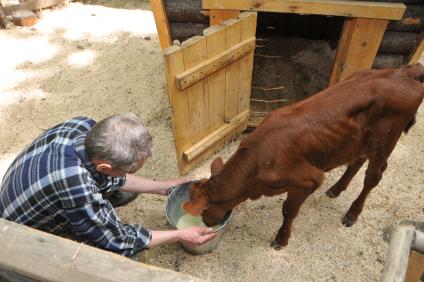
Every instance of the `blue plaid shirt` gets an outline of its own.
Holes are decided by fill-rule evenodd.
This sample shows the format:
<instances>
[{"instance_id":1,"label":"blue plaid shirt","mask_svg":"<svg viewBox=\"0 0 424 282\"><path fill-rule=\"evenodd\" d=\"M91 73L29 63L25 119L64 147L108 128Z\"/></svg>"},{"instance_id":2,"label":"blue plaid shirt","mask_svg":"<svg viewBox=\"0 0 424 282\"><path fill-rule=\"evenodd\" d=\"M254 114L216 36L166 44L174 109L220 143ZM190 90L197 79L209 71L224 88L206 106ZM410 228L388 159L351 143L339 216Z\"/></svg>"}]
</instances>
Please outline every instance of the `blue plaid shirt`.
<instances>
[{"instance_id":1,"label":"blue plaid shirt","mask_svg":"<svg viewBox=\"0 0 424 282\"><path fill-rule=\"evenodd\" d=\"M84 143L88 132L96 122L91 119L83 117L77 117L56 126L46 131L18 155L5 174L0 189L0 216L8 220L23 224L48 232L55 234L71 233L82 242L124 255L129 256L148 246L151 238L151 231L140 226L121 222L110 202L102 198L102 193L113 191L123 186L125 182L125 177L111 177L98 172L87 156Z\"/></svg>"}]
</instances>

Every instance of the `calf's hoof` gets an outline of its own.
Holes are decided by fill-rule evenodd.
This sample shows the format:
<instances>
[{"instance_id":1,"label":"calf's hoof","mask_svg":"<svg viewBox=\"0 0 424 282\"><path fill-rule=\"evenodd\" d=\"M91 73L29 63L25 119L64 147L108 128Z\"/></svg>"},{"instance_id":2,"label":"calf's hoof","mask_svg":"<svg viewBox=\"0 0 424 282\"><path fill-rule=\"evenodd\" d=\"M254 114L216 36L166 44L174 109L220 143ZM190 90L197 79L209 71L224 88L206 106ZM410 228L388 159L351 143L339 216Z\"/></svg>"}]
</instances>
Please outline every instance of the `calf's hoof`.
<instances>
[{"instance_id":1,"label":"calf's hoof","mask_svg":"<svg viewBox=\"0 0 424 282\"><path fill-rule=\"evenodd\" d=\"M340 195L334 192L334 188L332 187L328 189L325 193L327 197L331 198L335 198L339 196Z\"/></svg>"},{"instance_id":2,"label":"calf's hoof","mask_svg":"<svg viewBox=\"0 0 424 282\"><path fill-rule=\"evenodd\" d=\"M279 243L278 243L274 240L273 240L270 245L270 247L271 247L278 251L279 250L280 250L288 244L284 245L283 245Z\"/></svg>"},{"instance_id":3,"label":"calf's hoof","mask_svg":"<svg viewBox=\"0 0 424 282\"><path fill-rule=\"evenodd\" d=\"M342 222L342 224L347 227L350 227L354 225L356 221L357 220L353 218L347 214L343 217Z\"/></svg>"}]
</instances>

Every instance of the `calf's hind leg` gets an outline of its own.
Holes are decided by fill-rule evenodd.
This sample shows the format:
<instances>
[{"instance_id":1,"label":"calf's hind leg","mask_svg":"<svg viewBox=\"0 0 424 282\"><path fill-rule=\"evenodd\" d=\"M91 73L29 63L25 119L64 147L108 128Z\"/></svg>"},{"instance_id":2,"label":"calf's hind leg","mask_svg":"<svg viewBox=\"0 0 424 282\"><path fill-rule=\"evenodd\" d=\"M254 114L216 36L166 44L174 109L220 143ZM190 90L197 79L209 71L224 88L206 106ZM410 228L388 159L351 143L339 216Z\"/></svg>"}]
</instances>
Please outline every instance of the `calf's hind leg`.
<instances>
[{"instance_id":1,"label":"calf's hind leg","mask_svg":"<svg viewBox=\"0 0 424 282\"><path fill-rule=\"evenodd\" d=\"M387 167L387 158L381 161L370 160L365 174L364 185L363 189L358 197L352 204L348 211L342 220L342 224L348 227L352 226L356 222L359 215L362 211L365 201L371 190L376 186L377 186L381 179L383 174Z\"/></svg>"},{"instance_id":2,"label":"calf's hind leg","mask_svg":"<svg viewBox=\"0 0 424 282\"><path fill-rule=\"evenodd\" d=\"M326 191L326 195L330 198L334 198L339 196L341 192L345 191L347 188L352 179L356 174L362 166L366 160L366 158L359 158L349 164L345 172L341 178L339 179L337 183L336 183Z\"/></svg>"}]
</instances>

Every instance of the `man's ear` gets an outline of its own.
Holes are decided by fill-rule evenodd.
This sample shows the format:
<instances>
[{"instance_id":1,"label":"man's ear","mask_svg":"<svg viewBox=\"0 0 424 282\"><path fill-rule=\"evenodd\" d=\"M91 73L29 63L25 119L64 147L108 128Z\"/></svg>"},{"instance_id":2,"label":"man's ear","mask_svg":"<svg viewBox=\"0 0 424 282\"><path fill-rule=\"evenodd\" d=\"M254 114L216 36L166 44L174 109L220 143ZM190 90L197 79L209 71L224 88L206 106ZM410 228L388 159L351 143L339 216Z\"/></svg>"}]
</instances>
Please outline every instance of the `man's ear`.
<instances>
[{"instance_id":1,"label":"man's ear","mask_svg":"<svg viewBox=\"0 0 424 282\"><path fill-rule=\"evenodd\" d=\"M208 207L207 199L204 198L206 197L203 197L196 199L196 201L194 201L184 202L182 206L185 211L193 216L198 216L202 214L204 210L206 210Z\"/></svg>"},{"instance_id":2,"label":"man's ear","mask_svg":"<svg viewBox=\"0 0 424 282\"><path fill-rule=\"evenodd\" d=\"M96 167L96 169L97 171L102 173L106 173L106 174L112 170L112 166L108 163L104 162L100 162L102 161L95 163Z\"/></svg>"},{"instance_id":3,"label":"man's ear","mask_svg":"<svg viewBox=\"0 0 424 282\"><path fill-rule=\"evenodd\" d=\"M221 157L217 157L211 164L211 175L216 175L220 174L221 171L224 165L223 159Z\"/></svg>"}]
</instances>

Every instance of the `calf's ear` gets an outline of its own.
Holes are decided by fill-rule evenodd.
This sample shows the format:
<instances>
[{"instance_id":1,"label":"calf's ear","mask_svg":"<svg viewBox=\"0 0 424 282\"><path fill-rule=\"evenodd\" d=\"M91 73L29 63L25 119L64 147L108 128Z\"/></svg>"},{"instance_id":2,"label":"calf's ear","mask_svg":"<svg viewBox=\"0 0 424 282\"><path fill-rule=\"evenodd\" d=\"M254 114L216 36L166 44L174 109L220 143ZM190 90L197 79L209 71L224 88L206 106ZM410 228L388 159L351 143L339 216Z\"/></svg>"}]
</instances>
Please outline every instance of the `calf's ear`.
<instances>
[{"instance_id":1,"label":"calf's ear","mask_svg":"<svg viewBox=\"0 0 424 282\"><path fill-rule=\"evenodd\" d=\"M198 198L198 199L183 203L183 206L182 206L185 211L193 216L198 216L202 214L204 210L208 208L208 204L206 199L203 196L202 198Z\"/></svg>"},{"instance_id":2,"label":"calf's ear","mask_svg":"<svg viewBox=\"0 0 424 282\"><path fill-rule=\"evenodd\" d=\"M211 164L211 173L212 175L216 175L220 174L221 171L224 165L223 159L221 157L217 157Z\"/></svg>"}]
</instances>

